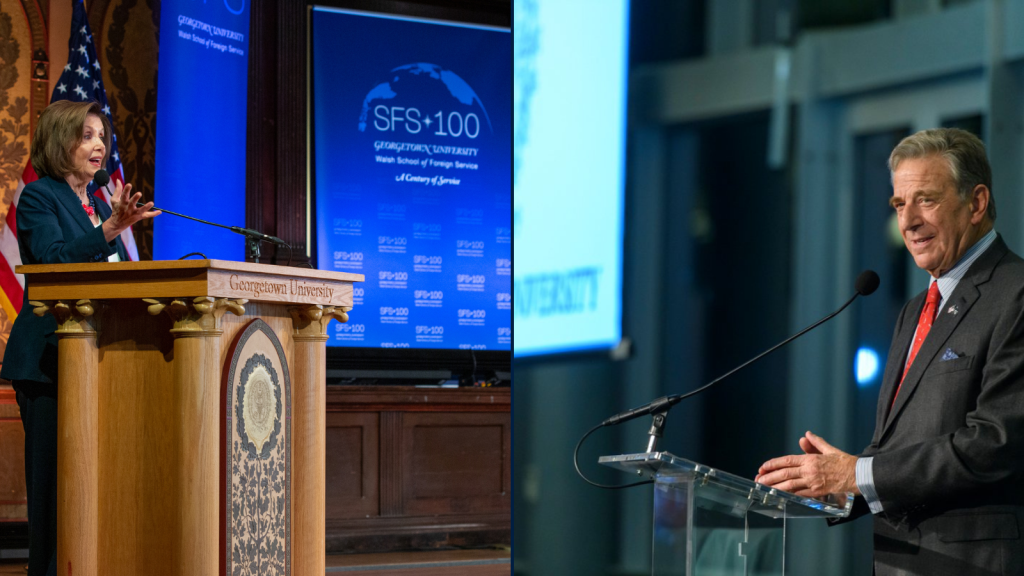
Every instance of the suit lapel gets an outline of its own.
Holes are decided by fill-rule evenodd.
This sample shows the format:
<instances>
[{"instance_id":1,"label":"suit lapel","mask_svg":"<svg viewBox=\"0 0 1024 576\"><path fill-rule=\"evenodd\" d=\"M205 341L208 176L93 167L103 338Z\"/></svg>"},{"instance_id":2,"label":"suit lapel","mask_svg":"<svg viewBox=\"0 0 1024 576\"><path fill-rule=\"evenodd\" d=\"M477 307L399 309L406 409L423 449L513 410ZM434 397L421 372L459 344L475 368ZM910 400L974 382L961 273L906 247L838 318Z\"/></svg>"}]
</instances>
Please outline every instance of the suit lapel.
<instances>
[{"instance_id":1,"label":"suit lapel","mask_svg":"<svg viewBox=\"0 0 1024 576\"><path fill-rule=\"evenodd\" d=\"M924 373L944 346L956 328L967 315L980 296L978 286L988 281L996 264L1006 253L1005 244L999 236L982 256L975 262L939 311L930 331L922 345L900 388L899 393L885 419L885 424L877 440L882 441L904 408L912 399L914 391L920 385ZM898 343L901 347L901 353L895 354L904 359L917 322L913 321L914 326L903 330ZM898 380L904 363L900 362L892 382L886 381L890 393L879 402L889 403L893 387ZM919 315L923 302L917 309ZM880 405L880 412L886 408Z\"/></svg>"},{"instance_id":2,"label":"suit lapel","mask_svg":"<svg viewBox=\"0 0 1024 576\"><path fill-rule=\"evenodd\" d=\"M913 363L908 371L886 421L882 436L886 433L903 408L911 398L927 368L932 362L962 319L967 316L971 308L978 298L979 294L975 286L967 283L967 278L961 280L956 289L939 312ZM952 305L956 307L957 314L947 312Z\"/></svg>"},{"instance_id":3,"label":"suit lapel","mask_svg":"<svg viewBox=\"0 0 1024 576\"><path fill-rule=\"evenodd\" d=\"M77 195L73 190L65 181L61 180L53 179L54 184L55 195L59 201L71 215L76 224L80 227L83 234L91 230L93 227L92 223L82 206Z\"/></svg>"},{"instance_id":4,"label":"suit lapel","mask_svg":"<svg viewBox=\"0 0 1024 576\"><path fill-rule=\"evenodd\" d=\"M921 292L905 309L900 331L896 336L890 349L882 382L877 408L874 444L878 445L885 422L889 414L893 396L898 385L908 353L911 341L916 332L917 322L924 304L925 292Z\"/></svg>"}]
</instances>

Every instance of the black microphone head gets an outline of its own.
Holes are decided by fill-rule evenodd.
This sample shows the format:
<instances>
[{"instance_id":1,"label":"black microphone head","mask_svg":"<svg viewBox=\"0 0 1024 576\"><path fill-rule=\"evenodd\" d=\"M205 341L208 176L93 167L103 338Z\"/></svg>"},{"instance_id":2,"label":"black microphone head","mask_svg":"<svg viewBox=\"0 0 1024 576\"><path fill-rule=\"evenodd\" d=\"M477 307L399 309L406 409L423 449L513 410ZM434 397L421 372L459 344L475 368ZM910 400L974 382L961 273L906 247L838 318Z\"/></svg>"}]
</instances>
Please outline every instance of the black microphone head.
<instances>
[{"instance_id":1,"label":"black microphone head","mask_svg":"<svg viewBox=\"0 0 1024 576\"><path fill-rule=\"evenodd\" d=\"M865 270L857 277L855 285L856 292L861 295L867 296L876 291L880 284L880 279L877 273L871 270Z\"/></svg>"},{"instance_id":2,"label":"black microphone head","mask_svg":"<svg viewBox=\"0 0 1024 576\"><path fill-rule=\"evenodd\" d=\"M93 181L99 186L101 187L105 186L109 183L110 179L109 175L106 170L100 169L94 175Z\"/></svg>"}]
</instances>

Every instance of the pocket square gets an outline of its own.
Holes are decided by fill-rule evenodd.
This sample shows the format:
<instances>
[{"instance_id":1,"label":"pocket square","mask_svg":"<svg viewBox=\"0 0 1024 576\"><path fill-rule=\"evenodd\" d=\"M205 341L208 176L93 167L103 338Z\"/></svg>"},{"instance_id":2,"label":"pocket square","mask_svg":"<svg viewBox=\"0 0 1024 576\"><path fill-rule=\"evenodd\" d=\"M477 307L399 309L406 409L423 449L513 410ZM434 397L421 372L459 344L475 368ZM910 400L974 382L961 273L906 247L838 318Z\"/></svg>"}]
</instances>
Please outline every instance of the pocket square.
<instances>
[{"instance_id":1,"label":"pocket square","mask_svg":"<svg viewBox=\"0 0 1024 576\"><path fill-rule=\"evenodd\" d=\"M941 357L940 361L947 361L956 359L960 357L957 353L954 352L951 348L947 348Z\"/></svg>"}]
</instances>

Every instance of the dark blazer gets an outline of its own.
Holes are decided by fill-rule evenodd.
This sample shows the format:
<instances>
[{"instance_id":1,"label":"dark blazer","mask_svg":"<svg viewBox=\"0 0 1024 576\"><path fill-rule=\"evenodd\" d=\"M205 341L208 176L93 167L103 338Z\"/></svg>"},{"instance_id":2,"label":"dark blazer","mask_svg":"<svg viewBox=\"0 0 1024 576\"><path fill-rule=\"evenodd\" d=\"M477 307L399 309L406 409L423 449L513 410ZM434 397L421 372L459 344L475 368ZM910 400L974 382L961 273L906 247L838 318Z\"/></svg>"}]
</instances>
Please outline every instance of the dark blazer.
<instances>
[{"instance_id":1,"label":"dark blazer","mask_svg":"<svg viewBox=\"0 0 1024 576\"><path fill-rule=\"evenodd\" d=\"M1024 261L1009 250L1000 236L974 263L945 302L904 381L894 405L890 408L925 299L924 291L905 305L896 326L878 402L874 438L862 455L873 456L873 482L885 512L875 515L875 575L880 576L913 574L937 576L1024 574L1024 481ZM857 514L867 513L867 505L858 497Z\"/></svg>"},{"instance_id":2,"label":"dark blazer","mask_svg":"<svg viewBox=\"0 0 1024 576\"><path fill-rule=\"evenodd\" d=\"M75 193L65 181L46 176L27 185L22 191L16 214L19 248L23 264L79 263L103 261L116 252L123 262L130 260L119 237L109 243L105 240L102 227L94 227ZM5 353L0 377L11 380L24 380L53 384L57 383L57 354L56 319L50 314L37 318L28 302L28 280L21 311L16 318ZM110 217L111 209L105 202L97 201L97 211L102 222Z\"/></svg>"}]
</instances>

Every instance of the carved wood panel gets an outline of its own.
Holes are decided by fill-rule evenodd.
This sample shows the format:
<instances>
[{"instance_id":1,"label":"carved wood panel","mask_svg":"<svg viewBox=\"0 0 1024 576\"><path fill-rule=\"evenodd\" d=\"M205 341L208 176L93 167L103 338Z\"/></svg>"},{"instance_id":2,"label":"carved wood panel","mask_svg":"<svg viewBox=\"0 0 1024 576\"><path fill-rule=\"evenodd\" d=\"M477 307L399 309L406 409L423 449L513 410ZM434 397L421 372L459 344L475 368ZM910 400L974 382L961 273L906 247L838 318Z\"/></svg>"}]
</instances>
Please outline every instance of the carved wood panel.
<instances>
[{"instance_id":1,"label":"carved wood panel","mask_svg":"<svg viewBox=\"0 0 1024 576\"><path fill-rule=\"evenodd\" d=\"M511 477L511 426L509 389L498 389L329 386L327 392L328 425L326 538L328 552L361 552L510 543ZM378 483L377 497L370 502L357 498L357 477ZM364 485L361 494L373 494ZM376 434L376 443L367 440Z\"/></svg>"},{"instance_id":2,"label":"carved wood panel","mask_svg":"<svg viewBox=\"0 0 1024 576\"><path fill-rule=\"evenodd\" d=\"M379 415L372 413L332 413L327 415L326 450L327 455L326 478L326 516L332 518L356 518L375 517L380 515L379 479Z\"/></svg>"},{"instance_id":3,"label":"carved wood panel","mask_svg":"<svg viewBox=\"0 0 1024 576\"><path fill-rule=\"evenodd\" d=\"M399 517L404 514L402 484L403 472L402 468L403 458L400 441L403 413L399 411L386 411L381 413L381 435L383 439L381 470L382 489L381 508L381 515L387 517Z\"/></svg>"},{"instance_id":4,"label":"carved wood panel","mask_svg":"<svg viewBox=\"0 0 1024 576\"><path fill-rule=\"evenodd\" d=\"M25 438L14 390L8 387L0 387L0 490L0 522L27 521L27 494L25 480L24 455Z\"/></svg>"},{"instance_id":5,"label":"carved wood panel","mask_svg":"<svg viewBox=\"0 0 1024 576\"><path fill-rule=\"evenodd\" d=\"M510 414L477 414L419 413L405 415L402 432L402 448L405 472L402 478L405 515L445 514L497 512L508 508L510 501L510 474L505 461L510 449Z\"/></svg>"}]
</instances>

